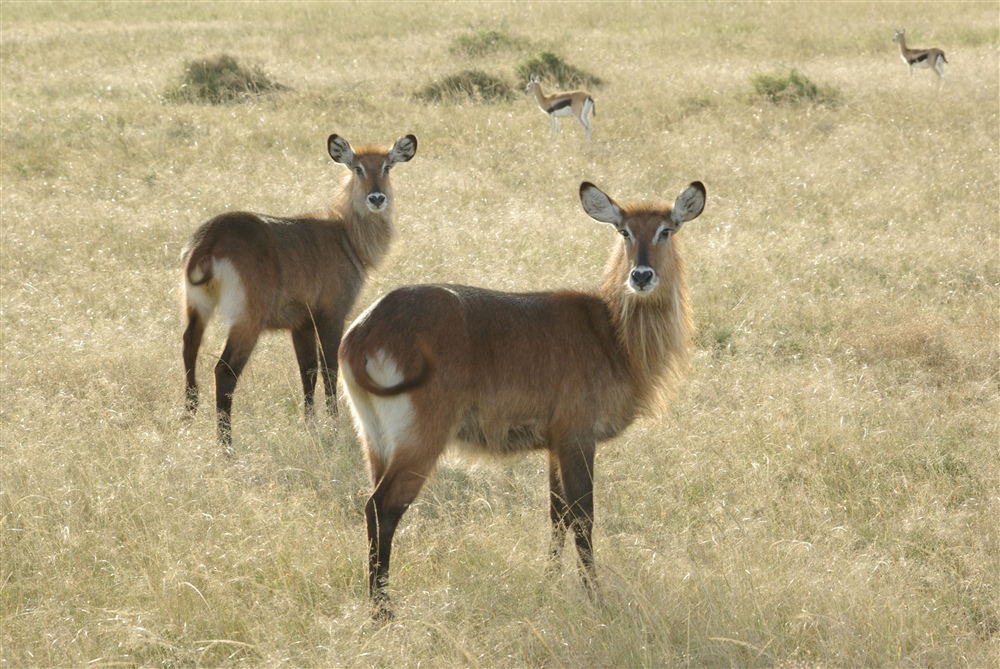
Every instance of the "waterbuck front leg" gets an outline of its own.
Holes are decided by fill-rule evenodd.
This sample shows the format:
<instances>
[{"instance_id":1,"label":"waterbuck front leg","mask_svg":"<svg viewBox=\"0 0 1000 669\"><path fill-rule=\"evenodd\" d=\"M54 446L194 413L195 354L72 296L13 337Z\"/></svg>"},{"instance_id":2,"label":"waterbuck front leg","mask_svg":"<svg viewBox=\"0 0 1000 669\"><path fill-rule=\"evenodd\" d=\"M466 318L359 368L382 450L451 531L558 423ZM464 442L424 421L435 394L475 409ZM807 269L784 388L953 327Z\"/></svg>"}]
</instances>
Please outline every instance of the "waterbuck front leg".
<instances>
[{"instance_id":1,"label":"waterbuck front leg","mask_svg":"<svg viewBox=\"0 0 1000 669\"><path fill-rule=\"evenodd\" d=\"M569 526L573 531L578 554L581 563L583 583L589 595L594 596L596 585L596 571L594 562L592 537L593 519L593 470L596 441L591 437L567 437L556 445L560 476L565 496Z\"/></svg>"},{"instance_id":2,"label":"waterbuck front leg","mask_svg":"<svg viewBox=\"0 0 1000 669\"><path fill-rule=\"evenodd\" d=\"M304 414L307 422L314 418L314 397L318 371L317 338L313 325L310 321L303 327L292 330L292 341L300 373L304 396Z\"/></svg>"},{"instance_id":3,"label":"waterbuck front leg","mask_svg":"<svg viewBox=\"0 0 1000 669\"><path fill-rule=\"evenodd\" d=\"M196 377L196 362L205 328L205 323L196 309L188 308L188 324L183 335L183 358L185 370L185 406L186 414L190 417L195 413L198 405L198 391Z\"/></svg>"},{"instance_id":4,"label":"waterbuck front leg","mask_svg":"<svg viewBox=\"0 0 1000 669\"><path fill-rule=\"evenodd\" d=\"M317 328L320 346L320 353L319 364L323 379L326 396L326 404L329 415L334 416L338 415L337 402L337 376L338 372L337 361L338 351L343 333L343 317L329 316L317 320Z\"/></svg>"}]
</instances>

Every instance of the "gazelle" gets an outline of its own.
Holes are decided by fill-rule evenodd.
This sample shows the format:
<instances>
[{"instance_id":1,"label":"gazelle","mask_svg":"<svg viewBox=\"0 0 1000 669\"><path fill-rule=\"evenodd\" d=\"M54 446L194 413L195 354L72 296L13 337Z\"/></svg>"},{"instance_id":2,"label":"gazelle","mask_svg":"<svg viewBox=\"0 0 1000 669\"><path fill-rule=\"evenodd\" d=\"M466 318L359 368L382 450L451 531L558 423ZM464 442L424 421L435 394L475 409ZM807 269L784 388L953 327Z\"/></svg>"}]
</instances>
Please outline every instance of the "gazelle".
<instances>
[{"instance_id":1,"label":"gazelle","mask_svg":"<svg viewBox=\"0 0 1000 669\"><path fill-rule=\"evenodd\" d=\"M322 374L329 412L336 413L336 356L346 318L369 272L384 259L394 235L394 199L389 176L390 167L413 158L418 144L413 134L402 137L390 148L369 146L355 148L335 133L327 139L330 158L351 170L341 183L328 211L282 219L245 212L229 212L211 219L196 230L182 252L183 272L182 284L187 322L183 338L183 356L186 379L186 409L192 414L198 406L195 366L205 327L217 308L229 325L225 347L215 368L215 382L218 438L229 453L231 449L231 412L233 391L263 329L290 329L304 392L306 418L312 417L316 379Z\"/></svg>"},{"instance_id":2,"label":"gazelle","mask_svg":"<svg viewBox=\"0 0 1000 669\"><path fill-rule=\"evenodd\" d=\"M619 435L639 414L660 411L687 368L692 324L683 260L675 232L703 211L707 191L700 182L691 183L673 203L617 203L592 183L579 186L583 209L594 219L613 226L623 239L614 245L597 293L568 291L514 294L458 285L420 285L397 288L376 302L350 326L339 351L343 379L374 488L365 508L369 556L369 589L377 617L391 618L387 590L392 539L398 523L425 483L447 444L451 441L495 456L534 450L547 450L550 492L551 558L558 562L568 529L573 529L585 587L591 592L596 578L592 546L594 460L596 443Z\"/></svg>"},{"instance_id":3,"label":"gazelle","mask_svg":"<svg viewBox=\"0 0 1000 669\"><path fill-rule=\"evenodd\" d=\"M596 114L594 99L591 94L583 90L578 90L554 93L550 95L545 95L542 89L539 76L531 75L529 83L525 91L525 95L533 94L542 111L546 113L550 120L550 138L554 137L560 130L560 117L574 116L584 129L587 136L587 141L591 140L592 130L590 119L591 112Z\"/></svg>"},{"instance_id":4,"label":"gazelle","mask_svg":"<svg viewBox=\"0 0 1000 669\"><path fill-rule=\"evenodd\" d=\"M939 48L921 49L911 49L906 46L905 35L905 28L896 31L892 41L899 44L902 60L909 65L911 77L914 73L915 69L926 68L932 69L938 78L939 84L943 83L944 65L947 61L944 52Z\"/></svg>"}]
</instances>

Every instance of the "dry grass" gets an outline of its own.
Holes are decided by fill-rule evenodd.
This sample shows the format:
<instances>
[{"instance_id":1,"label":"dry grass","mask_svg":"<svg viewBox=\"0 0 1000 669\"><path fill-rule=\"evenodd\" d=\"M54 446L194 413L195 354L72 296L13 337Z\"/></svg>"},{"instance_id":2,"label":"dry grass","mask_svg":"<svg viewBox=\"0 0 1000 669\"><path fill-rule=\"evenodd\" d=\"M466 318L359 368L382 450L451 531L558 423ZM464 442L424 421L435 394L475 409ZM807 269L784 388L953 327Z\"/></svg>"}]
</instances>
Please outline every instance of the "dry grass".
<instances>
[{"instance_id":1,"label":"dry grass","mask_svg":"<svg viewBox=\"0 0 1000 669\"><path fill-rule=\"evenodd\" d=\"M2 96L2 377L0 387L0 659L6 666L125 665L158 666L994 666L1000 662L1000 460L998 456L1000 293L1000 34L995 3L927 4L450 4L441 6L352 4L4 3L0 9ZM669 416L639 424L598 451L596 553L605 598L589 604L571 564L546 581L547 508L542 457L474 467L447 461L403 521L392 579L398 620L382 629L368 619L362 510L369 486L348 419L323 418L311 432L302 423L298 375L287 336L265 336L236 392L236 458L221 458L208 411L184 423L177 285L179 247L208 216L234 207L285 215L323 207L340 172L323 147L331 131L365 144L416 133L421 151L395 178L401 239L386 268L363 292L360 307L401 282L456 281L514 290L595 285L613 235L585 218L575 195L584 178L621 197L671 197L692 178L709 187L706 213L683 232L698 332L695 370ZM568 123L555 142L533 101L424 104L412 92L467 65L453 49L462 37L498 24L510 41L474 64L507 73L532 52L549 51L602 78L592 145ZM222 52L261 67L290 90L241 106L184 105L161 98L186 63ZM773 104L749 94L755 73L792 71L839 94L837 105ZM926 71L911 79L890 38L903 25L915 46L942 46L951 62L941 91ZM210 329L201 368L205 386L224 330Z\"/></svg>"}]
</instances>

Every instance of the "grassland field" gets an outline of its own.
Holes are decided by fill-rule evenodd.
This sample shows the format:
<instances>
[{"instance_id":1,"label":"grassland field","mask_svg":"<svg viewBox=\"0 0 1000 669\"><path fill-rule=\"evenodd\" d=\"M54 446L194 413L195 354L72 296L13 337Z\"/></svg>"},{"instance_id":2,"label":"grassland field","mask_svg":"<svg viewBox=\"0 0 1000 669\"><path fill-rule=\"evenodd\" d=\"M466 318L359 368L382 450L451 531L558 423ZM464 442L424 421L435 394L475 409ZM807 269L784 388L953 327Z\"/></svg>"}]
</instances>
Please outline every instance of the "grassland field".
<instances>
[{"instance_id":1,"label":"grassland field","mask_svg":"<svg viewBox=\"0 0 1000 669\"><path fill-rule=\"evenodd\" d=\"M1000 10L998 2L639 3L4 2L0 6L0 338L0 666L689 667L996 667L1000 662ZM694 178L708 186L707 210L681 232L697 328L694 365L669 414L645 419L597 450L595 548L603 598L589 602L571 559L547 579L548 507L544 456L482 464L447 458L404 519L395 544L392 589L397 618L381 627L369 618L363 510L370 487L346 405L307 430L293 351L286 333L264 335L234 396L235 457L221 456L210 410L184 421L178 253L189 234L209 216L234 208L286 216L324 208L344 170L330 161L324 142L334 131L355 143L390 143L407 132L420 138L416 158L394 169L398 234L393 253L359 298L357 312L400 283L457 282L515 291L596 287L615 234L583 214L576 190L587 179L619 199L671 199ZM519 62L545 50L598 77L593 142L568 118L557 139L514 73ZM223 54L264 71L286 89L239 103L212 105L171 99L188 62ZM505 79L518 94L495 103L464 96L428 103L414 92L468 67ZM775 101L754 92L755 77L793 71L822 87L828 96ZM938 46L948 54L944 86L926 69L911 76L890 38L903 26L912 47ZM200 381L206 395L225 329L214 322L201 352ZM485 32L502 38L479 53L462 49Z\"/></svg>"}]
</instances>

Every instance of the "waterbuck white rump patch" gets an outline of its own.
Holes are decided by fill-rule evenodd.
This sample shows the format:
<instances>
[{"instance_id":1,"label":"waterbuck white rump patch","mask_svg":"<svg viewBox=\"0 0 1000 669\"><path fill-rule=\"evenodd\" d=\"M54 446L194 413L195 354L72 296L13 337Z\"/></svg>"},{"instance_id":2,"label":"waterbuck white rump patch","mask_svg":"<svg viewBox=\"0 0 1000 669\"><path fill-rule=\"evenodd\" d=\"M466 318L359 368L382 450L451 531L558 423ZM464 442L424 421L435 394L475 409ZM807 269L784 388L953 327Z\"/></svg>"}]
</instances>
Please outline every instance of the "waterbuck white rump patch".
<instances>
[{"instance_id":1,"label":"waterbuck white rump patch","mask_svg":"<svg viewBox=\"0 0 1000 669\"><path fill-rule=\"evenodd\" d=\"M353 402L357 407L355 417L360 422L368 436L372 445L385 460L390 459L393 451L408 437L415 423L416 415L408 393L390 397L381 397L369 395L362 390L350 388L352 379L348 379L348 389L354 401L356 394L365 394L363 402ZM395 361L382 349L367 358L365 367L369 377L380 386L390 387L404 382L404 377Z\"/></svg>"},{"instance_id":2,"label":"waterbuck white rump patch","mask_svg":"<svg viewBox=\"0 0 1000 669\"><path fill-rule=\"evenodd\" d=\"M212 258L211 263L211 279L206 283L196 285L185 279L186 302L196 310L206 323L218 308L223 318L230 326L241 318L246 309L246 294L241 277L234 264L226 258ZM193 280L198 280L199 276L192 276Z\"/></svg>"}]
</instances>

